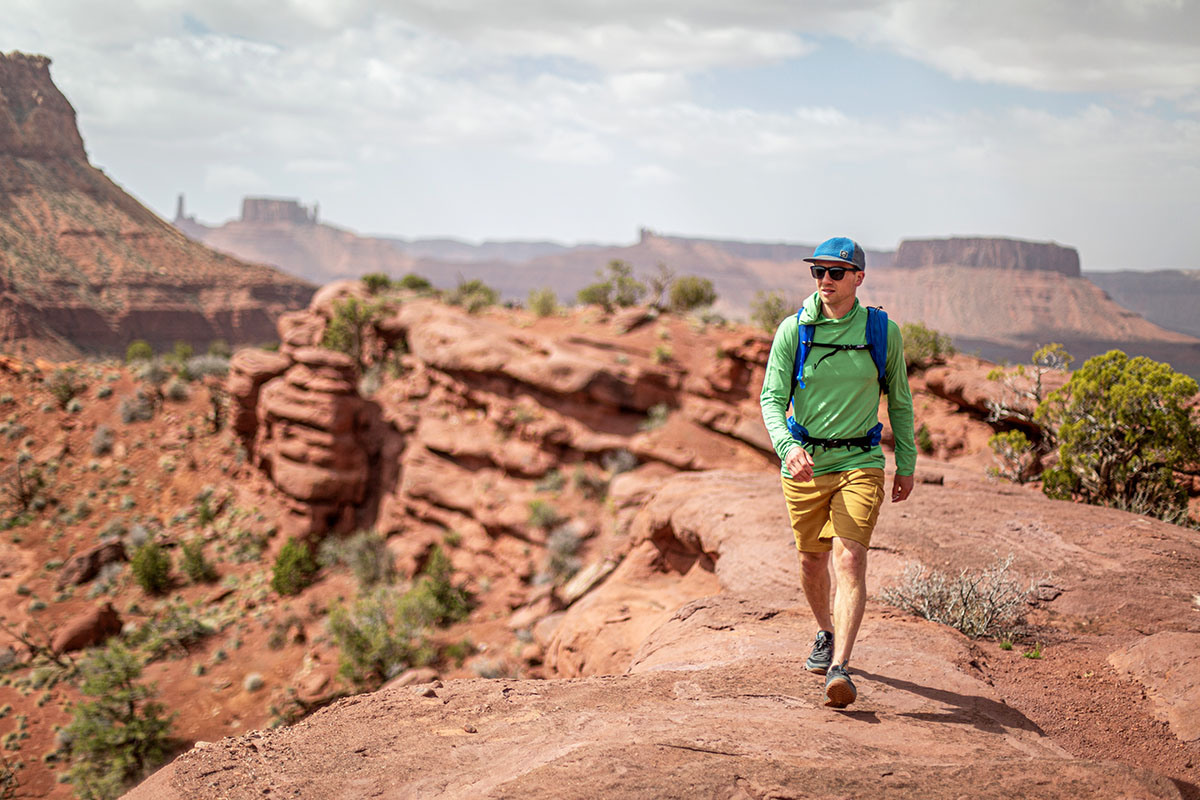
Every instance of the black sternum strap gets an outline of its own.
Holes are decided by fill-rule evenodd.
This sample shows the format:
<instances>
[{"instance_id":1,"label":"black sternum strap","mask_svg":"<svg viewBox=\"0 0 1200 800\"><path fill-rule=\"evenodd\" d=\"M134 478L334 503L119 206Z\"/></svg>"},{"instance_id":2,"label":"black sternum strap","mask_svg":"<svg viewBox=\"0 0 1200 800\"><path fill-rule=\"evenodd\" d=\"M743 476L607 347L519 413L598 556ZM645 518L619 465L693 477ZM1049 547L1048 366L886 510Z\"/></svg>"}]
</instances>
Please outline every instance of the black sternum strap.
<instances>
[{"instance_id":1,"label":"black sternum strap","mask_svg":"<svg viewBox=\"0 0 1200 800\"><path fill-rule=\"evenodd\" d=\"M843 344L821 343L812 342L809 347L816 348L825 348L831 351L823 355L813 366L813 370L819 367L824 360L837 352L851 350L870 350L869 344Z\"/></svg>"}]
</instances>

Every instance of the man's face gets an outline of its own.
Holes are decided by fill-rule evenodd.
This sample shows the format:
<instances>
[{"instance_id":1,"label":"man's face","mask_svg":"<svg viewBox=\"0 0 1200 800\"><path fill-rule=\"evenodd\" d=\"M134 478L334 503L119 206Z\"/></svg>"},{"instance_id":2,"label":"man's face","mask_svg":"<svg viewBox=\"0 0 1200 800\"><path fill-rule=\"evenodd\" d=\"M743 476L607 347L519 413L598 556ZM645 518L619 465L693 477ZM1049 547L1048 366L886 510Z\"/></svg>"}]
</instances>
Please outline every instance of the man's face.
<instances>
[{"instance_id":1,"label":"man's face","mask_svg":"<svg viewBox=\"0 0 1200 800\"><path fill-rule=\"evenodd\" d=\"M852 301L856 296L856 290L863 282L865 275L862 271L852 271L853 267L843 262L833 261L817 261L812 266L825 268L848 269L841 280L834 280L830 272L826 271L822 278L816 280L818 291L823 302L836 306Z\"/></svg>"}]
</instances>

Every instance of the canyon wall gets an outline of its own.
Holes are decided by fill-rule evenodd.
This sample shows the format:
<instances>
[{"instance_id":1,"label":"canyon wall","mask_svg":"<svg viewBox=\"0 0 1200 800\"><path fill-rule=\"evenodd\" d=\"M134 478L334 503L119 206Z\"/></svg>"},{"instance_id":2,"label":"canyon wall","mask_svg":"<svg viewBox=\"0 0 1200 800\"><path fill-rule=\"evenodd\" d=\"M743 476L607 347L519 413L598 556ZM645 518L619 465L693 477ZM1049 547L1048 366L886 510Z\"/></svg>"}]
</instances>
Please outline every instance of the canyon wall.
<instances>
[{"instance_id":1,"label":"canyon wall","mask_svg":"<svg viewBox=\"0 0 1200 800\"><path fill-rule=\"evenodd\" d=\"M902 240L892 266L909 269L941 265L1055 272L1071 277L1079 277L1081 273L1078 253L1075 249L1050 242L1046 243L994 237L954 237L945 239Z\"/></svg>"}]
</instances>

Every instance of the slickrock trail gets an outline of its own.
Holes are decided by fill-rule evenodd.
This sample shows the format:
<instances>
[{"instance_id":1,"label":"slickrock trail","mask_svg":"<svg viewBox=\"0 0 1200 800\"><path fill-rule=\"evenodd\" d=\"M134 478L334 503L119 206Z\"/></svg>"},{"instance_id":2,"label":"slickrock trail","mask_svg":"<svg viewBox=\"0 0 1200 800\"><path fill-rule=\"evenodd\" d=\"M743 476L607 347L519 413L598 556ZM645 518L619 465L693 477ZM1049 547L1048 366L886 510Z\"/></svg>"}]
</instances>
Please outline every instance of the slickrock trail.
<instances>
[{"instance_id":1,"label":"slickrock trail","mask_svg":"<svg viewBox=\"0 0 1200 800\"><path fill-rule=\"evenodd\" d=\"M886 506L878 531L871 577L876 588L913 560L928 564L984 562L1012 550L1018 575L1053 573L1045 586L1063 593L1032 612L1047 636L1090 625L1092 651L1132 652L1127 659L1148 696L1114 716L1133 720L1124 735L1135 741L1154 714L1162 712L1187 762L1155 755L1175 773L1069 749L1006 697L996 661L1016 653L985 655L984 647L950 629L871 604L852 662L860 700L842 712L823 707L822 679L802 670L814 628L794 582L795 560L773 474L717 472L683 474L667 481L637 514L630 534L642 542L596 591L564 613L550 649L576 673L619 673L548 681L462 680L386 690L341 701L294 726L198 745L128 795L131 800L287 797L338 798L619 797L822 798L867 796L941 798L1175 798L1196 796L1195 694L1168 692L1142 647L1195 655L1200 624L1188 587L1195 587L1200 545L1191 531L1113 511L1053 502L1018 488L1004 490L949 467L941 485L922 485L908 504ZM1043 661L1026 661L1045 685L1028 695L1041 716L1066 678L1050 644ZM674 606L630 612L652 573L694 593L669 595ZM1096 678L1097 699L1130 686L1107 673ZM1077 702L1079 689L1063 683L1064 703ZM646 634L645 613L659 618Z\"/></svg>"}]
</instances>

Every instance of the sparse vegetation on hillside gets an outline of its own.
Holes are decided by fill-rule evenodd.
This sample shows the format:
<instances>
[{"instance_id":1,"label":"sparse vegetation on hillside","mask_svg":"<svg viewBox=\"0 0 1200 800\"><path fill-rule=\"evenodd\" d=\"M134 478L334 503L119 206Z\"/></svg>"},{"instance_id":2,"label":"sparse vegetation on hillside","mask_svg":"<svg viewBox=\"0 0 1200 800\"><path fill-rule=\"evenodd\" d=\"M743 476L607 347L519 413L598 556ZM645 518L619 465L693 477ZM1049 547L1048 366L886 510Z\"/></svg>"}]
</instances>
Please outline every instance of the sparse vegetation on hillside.
<instances>
[{"instance_id":1,"label":"sparse vegetation on hillside","mask_svg":"<svg viewBox=\"0 0 1200 800\"><path fill-rule=\"evenodd\" d=\"M170 576L171 564L169 556L152 537L136 549L130 560L132 572L137 583L146 592L153 595L163 594L170 586Z\"/></svg>"},{"instance_id":2,"label":"sparse vegetation on hillside","mask_svg":"<svg viewBox=\"0 0 1200 800\"><path fill-rule=\"evenodd\" d=\"M376 295L392 287L392 282L389 276L381 272L362 274L361 279L370 294Z\"/></svg>"},{"instance_id":3,"label":"sparse vegetation on hillside","mask_svg":"<svg viewBox=\"0 0 1200 800\"><path fill-rule=\"evenodd\" d=\"M399 288L414 291L423 292L432 290L432 283L426 278L418 274L409 272L396 281L395 285Z\"/></svg>"},{"instance_id":4,"label":"sparse vegetation on hillside","mask_svg":"<svg viewBox=\"0 0 1200 800\"><path fill-rule=\"evenodd\" d=\"M145 777L164 760L168 751L171 722L162 705L155 700L155 688L140 683L142 664L141 658L118 642L96 651L79 666L82 675L81 692L90 699L74 705L72 722L64 731L69 744L72 764L68 776L78 796L86 800L113 800L125 792L131 785Z\"/></svg>"},{"instance_id":5,"label":"sparse vegetation on hillside","mask_svg":"<svg viewBox=\"0 0 1200 800\"><path fill-rule=\"evenodd\" d=\"M1033 423L1035 410L1046 398L1045 376L1051 371L1067 371L1074 360L1062 344L1054 343L1041 347L1032 354L1030 366L1022 364L1011 368L997 367L989 372L988 379L1000 383L1000 395L998 399L988 402L989 420L993 422L1004 420L1016 420ZM1047 452L1053 448L1053 430L1045 430L1042 439L1038 444Z\"/></svg>"},{"instance_id":6,"label":"sparse vegetation on hillside","mask_svg":"<svg viewBox=\"0 0 1200 800\"><path fill-rule=\"evenodd\" d=\"M1031 480L1036 457L1034 451L1034 446L1023 432L1018 429L995 434L989 438L988 442L997 464L988 471L993 475L1018 484L1023 484Z\"/></svg>"},{"instance_id":7,"label":"sparse vegetation on hillside","mask_svg":"<svg viewBox=\"0 0 1200 800\"><path fill-rule=\"evenodd\" d=\"M1057 433L1059 464L1043 472L1043 490L1049 497L1081 499L1090 503L1121 507L1182 523L1187 521L1187 494L1176 478L1176 472L1196 472L1200 442L1200 428L1186 404L1198 391L1197 381L1147 357L1129 358L1123 351L1115 350L1088 360L1061 389L1054 391L1037 409L1036 420Z\"/></svg>"},{"instance_id":8,"label":"sparse vegetation on hillside","mask_svg":"<svg viewBox=\"0 0 1200 800\"><path fill-rule=\"evenodd\" d=\"M365 338L367 330L379 316L380 307L372 303L365 303L354 297L349 297L334 303L331 317L327 323L321 342L322 347L349 355L361 366L363 362Z\"/></svg>"},{"instance_id":9,"label":"sparse vegetation on hillside","mask_svg":"<svg viewBox=\"0 0 1200 800\"><path fill-rule=\"evenodd\" d=\"M126 349L125 360L127 364L131 364L141 361L148 361L153 359L155 355L153 348L146 340L138 339L131 342Z\"/></svg>"},{"instance_id":10,"label":"sparse vegetation on hillside","mask_svg":"<svg viewBox=\"0 0 1200 800\"><path fill-rule=\"evenodd\" d=\"M499 293L494 289L479 279L464 280L460 278L458 285L446 297L446 302L462 307L470 313L476 313L499 302Z\"/></svg>"},{"instance_id":11,"label":"sparse vegetation on hillside","mask_svg":"<svg viewBox=\"0 0 1200 800\"><path fill-rule=\"evenodd\" d=\"M393 583L396 576L394 560L383 536L373 530L364 530L346 538L331 536L322 541L317 560L320 566L331 568L341 566L348 568L355 577L360 587L366 589L376 585Z\"/></svg>"},{"instance_id":12,"label":"sparse vegetation on hillside","mask_svg":"<svg viewBox=\"0 0 1200 800\"><path fill-rule=\"evenodd\" d=\"M54 398L60 409L66 409L73 399L87 391L88 384L79 370L73 367L64 367L56 369L45 379L44 384Z\"/></svg>"},{"instance_id":13,"label":"sparse vegetation on hillside","mask_svg":"<svg viewBox=\"0 0 1200 800\"><path fill-rule=\"evenodd\" d=\"M949 336L929 328L921 321L900 324L900 330L904 345L905 360L908 371L923 369L938 363L944 362L947 357L957 352Z\"/></svg>"}]
</instances>

